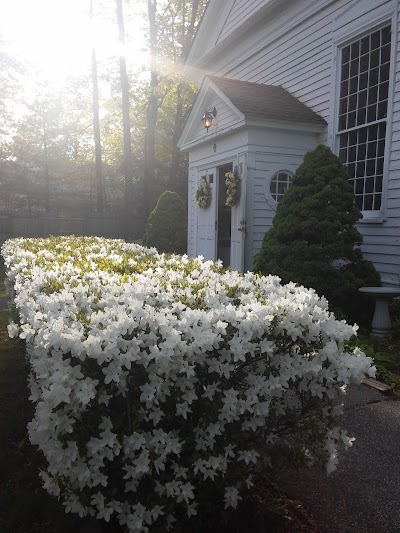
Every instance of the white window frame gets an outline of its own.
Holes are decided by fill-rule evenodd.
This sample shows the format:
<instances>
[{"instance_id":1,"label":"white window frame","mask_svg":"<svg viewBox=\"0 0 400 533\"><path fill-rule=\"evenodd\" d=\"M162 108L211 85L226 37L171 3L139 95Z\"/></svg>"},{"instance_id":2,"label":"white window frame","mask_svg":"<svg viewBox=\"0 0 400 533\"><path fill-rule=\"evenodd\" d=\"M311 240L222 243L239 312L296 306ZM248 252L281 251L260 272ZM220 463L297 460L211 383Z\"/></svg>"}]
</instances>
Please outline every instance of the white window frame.
<instances>
[{"instance_id":1,"label":"white window frame","mask_svg":"<svg viewBox=\"0 0 400 533\"><path fill-rule=\"evenodd\" d=\"M280 174L285 174L290 177L290 182L285 192L287 191L290 186L291 182L293 178L294 174L293 172L286 169L282 169L273 173L271 177L268 180L268 187L266 191L268 196L268 198L274 207L276 208L279 202L276 199L273 195L271 191L271 184L274 178L275 178ZM280 196L280 200L283 196L284 195L281 195L277 192L276 191L276 196Z\"/></svg>"},{"instance_id":2,"label":"white window frame","mask_svg":"<svg viewBox=\"0 0 400 533\"><path fill-rule=\"evenodd\" d=\"M341 55L343 47L356 41L373 32L386 26L391 26L391 47L389 81L388 101L383 175L381 207L379 211L362 211L363 219L359 222L383 222L385 218L387 199L392 128L393 105L394 95L394 77L397 46L397 3L393 0L383 6L377 6L357 17L349 10L335 20L333 27L333 50L331 104L330 111L331 120L328 131L328 143L335 154L339 155L340 138L339 131L339 111L341 68Z\"/></svg>"}]
</instances>

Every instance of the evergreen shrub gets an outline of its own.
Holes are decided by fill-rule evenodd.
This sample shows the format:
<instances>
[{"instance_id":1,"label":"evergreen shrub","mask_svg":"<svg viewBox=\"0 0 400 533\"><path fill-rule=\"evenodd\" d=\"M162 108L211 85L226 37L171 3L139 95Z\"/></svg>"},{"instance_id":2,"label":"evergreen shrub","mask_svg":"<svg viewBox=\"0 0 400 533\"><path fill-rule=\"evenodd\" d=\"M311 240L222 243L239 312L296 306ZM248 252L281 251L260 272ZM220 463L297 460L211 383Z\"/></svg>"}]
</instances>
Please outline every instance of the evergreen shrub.
<instances>
[{"instance_id":1,"label":"evergreen shrub","mask_svg":"<svg viewBox=\"0 0 400 533\"><path fill-rule=\"evenodd\" d=\"M143 240L144 245L150 247L155 247L159 253L175 253L182 254L186 253L187 244L187 219L185 206L181 198L177 193L169 191L165 191L159 198L156 206L150 215L146 224Z\"/></svg>"},{"instance_id":2,"label":"evergreen shrub","mask_svg":"<svg viewBox=\"0 0 400 533\"><path fill-rule=\"evenodd\" d=\"M303 162L293 178L292 184L278 205L272 228L265 234L262 246L254 261L254 271L281 276L283 283L294 282L314 289L329 300L330 309L349 320L362 324L370 323L373 303L357 291L361 286L380 286L380 278L371 262L364 259L359 248L363 238L354 225L363 216L354 204L354 195L348 179L347 171L330 149L320 144L316 149L306 154Z\"/></svg>"}]
</instances>

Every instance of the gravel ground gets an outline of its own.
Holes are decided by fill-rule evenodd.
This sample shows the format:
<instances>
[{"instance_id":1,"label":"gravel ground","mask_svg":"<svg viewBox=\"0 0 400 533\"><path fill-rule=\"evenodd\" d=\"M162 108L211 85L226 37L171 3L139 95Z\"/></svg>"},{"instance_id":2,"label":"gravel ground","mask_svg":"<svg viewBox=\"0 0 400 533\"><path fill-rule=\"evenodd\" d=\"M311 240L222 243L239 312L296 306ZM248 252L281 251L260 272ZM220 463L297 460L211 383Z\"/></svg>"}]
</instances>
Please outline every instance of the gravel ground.
<instances>
[{"instance_id":1,"label":"gravel ground","mask_svg":"<svg viewBox=\"0 0 400 533\"><path fill-rule=\"evenodd\" d=\"M349 388L345 404L345 418L344 425L348 430L350 436L356 437L353 447L339 457L340 462L337 470L328 477L325 472L315 468L297 473L286 473L282 479L282 487L291 495L301 500L305 507L320 525L321 533L400 533L400 459L399 454L400 432L400 402L386 396L364 385Z\"/></svg>"}]
</instances>

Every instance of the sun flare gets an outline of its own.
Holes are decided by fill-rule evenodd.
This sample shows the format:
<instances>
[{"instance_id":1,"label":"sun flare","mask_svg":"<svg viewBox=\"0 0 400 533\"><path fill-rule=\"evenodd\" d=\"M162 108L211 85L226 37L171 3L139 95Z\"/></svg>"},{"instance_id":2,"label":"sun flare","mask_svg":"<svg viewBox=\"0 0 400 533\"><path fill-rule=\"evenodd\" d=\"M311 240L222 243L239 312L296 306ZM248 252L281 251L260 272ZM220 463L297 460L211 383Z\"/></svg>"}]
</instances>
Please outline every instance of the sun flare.
<instances>
[{"instance_id":1,"label":"sun flare","mask_svg":"<svg viewBox=\"0 0 400 533\"><path fill-rule=\"evenodd\" d=\"M98 17L91 21L89 15L89 0L21 0L17 2L10 0L3 0L0 9L0 16L2 23L0 27L0 39L6 42L11 53L22 58L35 68L39 77L46 80L50 83L59 84L68 77L77 75L89 66L93 47L95 47L99 60L121 54L121 48L118 40L116 18L112 20ZM140 65L146 63L146 54L139 49L143 47L143 34L135 35L135 46L131 43L127 44L124 54L130 64Z\"/></svg>"}]
</instances>

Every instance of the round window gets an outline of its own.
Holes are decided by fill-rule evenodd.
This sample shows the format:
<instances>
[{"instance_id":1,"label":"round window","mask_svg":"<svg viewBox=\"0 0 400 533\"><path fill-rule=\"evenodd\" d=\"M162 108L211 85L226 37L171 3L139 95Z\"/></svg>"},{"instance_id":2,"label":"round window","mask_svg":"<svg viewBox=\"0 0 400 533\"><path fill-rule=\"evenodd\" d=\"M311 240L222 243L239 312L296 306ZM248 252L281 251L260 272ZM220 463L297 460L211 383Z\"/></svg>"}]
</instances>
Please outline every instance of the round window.
<instances>
[{"instance_id":1,"label":"round window","mask_svg":"<svg viewBox=\"0 0 400 533\"><path fill-rule=\"evenodd\" d=\"M279 171L271 178L270 185L270 192L273 199L278 203L281 199L289 187L291 183L292 178L292 174L286 171Z\"/></svg>"}]
</instances>

